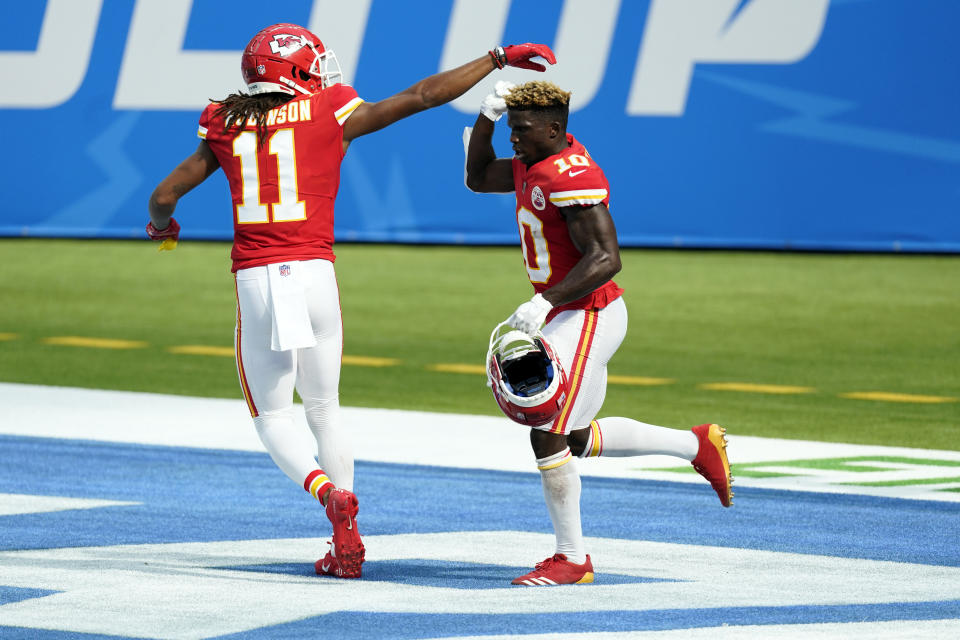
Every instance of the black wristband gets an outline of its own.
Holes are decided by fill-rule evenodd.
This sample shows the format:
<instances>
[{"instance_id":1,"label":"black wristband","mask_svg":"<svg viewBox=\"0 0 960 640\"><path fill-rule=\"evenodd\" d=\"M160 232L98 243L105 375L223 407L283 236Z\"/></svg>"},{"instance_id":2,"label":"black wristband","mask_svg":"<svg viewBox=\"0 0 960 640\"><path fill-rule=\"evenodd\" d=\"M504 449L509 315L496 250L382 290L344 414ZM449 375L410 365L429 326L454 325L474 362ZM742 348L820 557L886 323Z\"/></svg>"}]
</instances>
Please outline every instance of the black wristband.
<instances>
[{"instance_id":1,"label":"black wristband","mask_svg":"<svg viewBox=\"0 0 960 640\"><path fill-rule=\"evenodd\" d=\"M501 46L497 46L492 50L488 52L491 56L498 69L502 69L507 63L507 58L505 54L504 50Z\"/></svg>"}]
</instances>

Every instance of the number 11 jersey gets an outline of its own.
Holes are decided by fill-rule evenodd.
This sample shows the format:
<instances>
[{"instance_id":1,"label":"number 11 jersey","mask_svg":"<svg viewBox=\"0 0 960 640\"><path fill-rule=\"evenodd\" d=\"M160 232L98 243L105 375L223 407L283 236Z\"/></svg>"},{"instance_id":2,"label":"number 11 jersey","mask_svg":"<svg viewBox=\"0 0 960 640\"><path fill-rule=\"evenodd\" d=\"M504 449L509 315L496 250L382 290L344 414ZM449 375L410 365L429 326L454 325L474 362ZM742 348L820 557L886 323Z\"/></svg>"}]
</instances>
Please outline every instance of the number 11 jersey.
<instances>
[{"instance_id":1,"label":"number 11 jersey","mask_svg":"<svg viewBox=\"0 0 960 640\"><path fill-rule=\"evenodd\" d=\"M234 238L232 253L232 271L281 261L320 259L334 261L333 243L334 205L340 178L340 166L343 156L343 125L362 100L351 86L338 84L308 96L299 96L268 112L266 136L262 145L258 142L256 123L251 119L239 133L235 127L225 133L223 119L214 115L220 104L209 104L200 116L198 136L207 141L229 182L232 199Z\"/></svg>"}]
</instances>

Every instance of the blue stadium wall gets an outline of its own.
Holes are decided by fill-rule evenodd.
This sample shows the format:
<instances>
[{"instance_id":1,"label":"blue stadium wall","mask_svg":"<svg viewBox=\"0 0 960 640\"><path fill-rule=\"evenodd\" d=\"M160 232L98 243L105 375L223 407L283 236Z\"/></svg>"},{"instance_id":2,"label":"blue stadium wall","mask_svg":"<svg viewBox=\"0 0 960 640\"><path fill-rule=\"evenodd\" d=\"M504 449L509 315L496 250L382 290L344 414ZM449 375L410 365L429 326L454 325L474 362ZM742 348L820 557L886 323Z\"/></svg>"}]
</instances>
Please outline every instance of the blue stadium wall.
<instances>
[{"instance_id":1,"label":"blue stadium wall","mask_svg":"<svg viewBox=\"0 0 960 640\"><path fill-rule=\"evenodd\" d=\"M611 208L624 246L927 252L960 252L960 42L960 2L949 0L500 0L375 1L289 0L279 3L202 0L13 0L3 3L5 38L0 51L3 158L0 236L143 237L147 199L155 184L196 147L197 116L208 100L240 88L239 52L256 30L275 21L307 24L336 52L347 79L366 100L375 101L402 90L423 77L482 55L496 43L538 41L553 45L560 63L546 75L511 69L491 74L480 86L456 102L413 117L353 143L344 161L335 230L339 241L490 244L517 243L512 195L474 195L463 186L463 127L473 124L478 104L497 79L523 80L544 77L574 91L570 127L606 172L612 186ZM231 211L225 179L218 173L181 201L177 214L185 239L229 239ZM511 155L507 129L502 119L494 142L500 155Z\"/></svg>"}]
</instances>

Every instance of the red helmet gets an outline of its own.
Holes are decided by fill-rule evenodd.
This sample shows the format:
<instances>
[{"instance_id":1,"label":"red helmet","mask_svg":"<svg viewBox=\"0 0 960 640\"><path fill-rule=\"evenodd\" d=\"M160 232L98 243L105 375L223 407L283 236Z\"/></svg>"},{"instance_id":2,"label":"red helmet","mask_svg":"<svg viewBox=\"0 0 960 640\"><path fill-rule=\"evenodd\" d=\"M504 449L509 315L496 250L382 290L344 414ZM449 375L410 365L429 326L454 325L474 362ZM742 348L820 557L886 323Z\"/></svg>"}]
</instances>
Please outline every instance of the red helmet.
<instances>
[{"instance_id":1,"label":"red helmet","mask_svg":"<svg viewBox=\"0 0 960 640\"><path fill-rule=\"evenodd\" d=\"M326 50L319 38L305 28L292 24L274 24L262 30L254 36L244 51L241 62L241 70L250 94L281 92L293 95L314 93L319 90L340 82L343 78L334 52Z\"/></svg>"},{"instance_id":2,"label":"red helmet","mask_svg":"<svg viewBox=\"0 0 960 640\"><path fill-rule=\"evenodd\" d=\"M486 364L488 381L498 405L507 417L520 424L532 427L540 426L551 422L561 411L565 403L568 385L564 369L549 344L539 332L533 337L502 323L496 327L491 335Z\"/></svg>"}]
</instances>

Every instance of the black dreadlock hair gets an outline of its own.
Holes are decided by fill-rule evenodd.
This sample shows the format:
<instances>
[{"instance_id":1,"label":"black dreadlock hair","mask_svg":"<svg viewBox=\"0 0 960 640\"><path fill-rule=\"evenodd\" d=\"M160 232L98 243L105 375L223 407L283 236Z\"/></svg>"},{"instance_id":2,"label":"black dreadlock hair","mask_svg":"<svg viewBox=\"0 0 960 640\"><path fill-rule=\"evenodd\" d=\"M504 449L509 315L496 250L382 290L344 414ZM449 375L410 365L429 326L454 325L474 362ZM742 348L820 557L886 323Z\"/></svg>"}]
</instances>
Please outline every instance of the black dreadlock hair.
<instances>
[{"instance_id":1,"label":"black dreadlock hair","mask_svg":"<svg viewBox=\"0 0 960 640\"><path fill-rule=\"evenodd\" d=\"M231 129L235 129L235 136L244 130L249 120L253 117L257 128L258 145L262 146L266 138L266 122L267 112L288 102L296 96L280 92L274 92L252 95L241 93L232 93L222 100L210 100L219 106L214 113L214 117L224 117L224 134L229 133Z\"/></svg>"}]
</instances>

